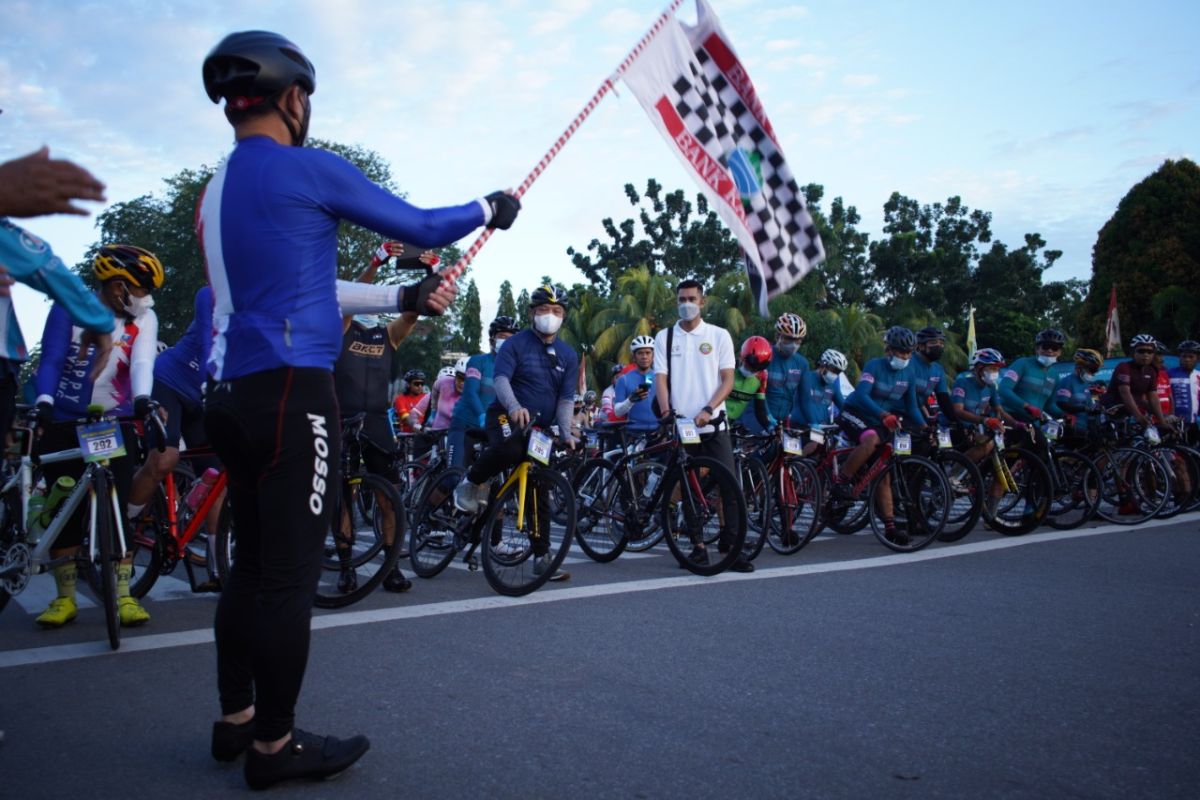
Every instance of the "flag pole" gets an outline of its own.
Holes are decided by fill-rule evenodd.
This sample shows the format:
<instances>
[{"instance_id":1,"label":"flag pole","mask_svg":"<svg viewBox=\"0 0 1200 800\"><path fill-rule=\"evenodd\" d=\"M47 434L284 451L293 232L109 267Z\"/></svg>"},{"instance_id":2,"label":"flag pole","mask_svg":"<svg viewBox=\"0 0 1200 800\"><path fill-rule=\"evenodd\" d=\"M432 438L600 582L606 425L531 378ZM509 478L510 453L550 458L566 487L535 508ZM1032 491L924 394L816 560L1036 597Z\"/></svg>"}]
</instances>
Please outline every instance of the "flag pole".
<instances>
[{"instance_id":1,"label":"flag pole","mask_svg":"<svg viewBox=\"0 0 1200 800\"><path fill-rule=\"evenodd\" d=\"M664 11L645 35L629 53L610 76L606 78L592 97L514 192L516 198L521 198L609 91L613 89L616 82L641 54L685 0L672 0L670 6ZM494 232L494 228L486 228L451 269L446 272L443 284L457 280Z\"/></svg>"}]
</instances>

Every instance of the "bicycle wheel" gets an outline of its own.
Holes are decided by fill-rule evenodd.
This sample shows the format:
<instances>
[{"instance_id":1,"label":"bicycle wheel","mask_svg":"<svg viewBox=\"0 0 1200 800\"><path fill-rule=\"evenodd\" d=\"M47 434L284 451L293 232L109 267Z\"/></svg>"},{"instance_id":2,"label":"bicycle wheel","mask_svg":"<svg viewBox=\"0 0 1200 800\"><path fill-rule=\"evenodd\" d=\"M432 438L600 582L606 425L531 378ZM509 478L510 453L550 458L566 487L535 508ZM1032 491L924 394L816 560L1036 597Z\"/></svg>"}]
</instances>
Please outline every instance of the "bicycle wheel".
<instances>
[{"instance_id":1,"label":"bicycle wheel","mask_svg":"<svg viewBox=\"0 0 1200 800\"><path fill-rule=\"evenodd\" d=\"M157 487L144 513L136 520L130 520L126 526L127 544L133 559L133 573L130 585L130 594L136 598L142 598L152 589L165 566L170 546L170 538L165 493L161 485ZM171 561L169 573L178 561Z\"/></svg>"},{"instance_id":2,"label":"bicycle wheel","mask_svg":"<svg viewBox=\"0 0 1200 800\"><path fill-rule=\"evenodd\" d=\"M960 540L973 530L981 515L983 508L983 480L979 468L963 454L950 450L941 450L930 459L944 472L950 493L950 504L945 527L937 538L943 542L951 542Z\"/></svg>"},{"instance_id":3,"label":"bicycle wheel","mask_svg":"<svg viewBox=\"0 0 1200 800\"><path fill-rule=\"evenodd\" d=\"M382 476L366 474L344 483L341 501L334 507L326 542L333 544L335 551L332 569L327 558L318 583L314 604L320 608L341 608L356 602L370 594L395 567L399 554L399 544L405 533L405 516L402 501L394 486ZM352 509L357 502L356 493L368 492L373 495L370 520L362 521ZM343 529L343 509L348 510L349 534ZM353 575L354 581L347 582L347 575Z\"/></svg>"},{"instance_id":4,"label":"bicycle wheel","mask_svg":"<svg viewBox=\"0 0 1200 800\"><path fill-rule=\"evenodd\" d=\"M1053 485L1049 470L1035 454L1018 449L1007 449L1001 455L1016 486L1001 490L993 466L984 477L984 522L993 530L1004 535L1024 535L1039 526L1048 516L1053 496Z\"/></svg>"},{"instance_id":5,"label":"bicycle wheel","mask_svg":"<svg viewBox=\"0 0 1200 800\"><path fill-rule=\"evenodd\" d=\"M576 530L576 506L574 492L564 476L551 468L528 465L523 507L519 481L515 481L491 500L482 523L482 558L485 576L495 591L506 596L522 596L534 591L551 578L562 564Z\"/></svg>"},{"instance_id":6,"label":"bicycle wheel","mask_svg":"<svg viewBox=\"0 0 1200 800\"><path fill-rule=\"evenodd\" d=\"M398 471L399 481L397 488L404 500L406 511L410 519L414 518L417 505L420 501L422 492L427 482L426 477L429 473L428 465L424 462L418 461L408 461L401 465Z\"/></svg>"},{"instance_id":7,"label":"bicycle wheel","mask_svg":"<svg viewBox=\"0 0 1200 800\"><path fill-rule=\"evenodd\" d=\"M595 458L584 461L575 474L574 484L577 504L576 540L582 550L593 560L602 563L610 562L618 557L625 549L628 539L625 530L625 510L630 501L612 462L602 458Z\"/></svg>"},{"instance_id":8,"label":"bicycle wheel","mask_svg":"<svg viewBox=\"0 0 1200 800\"><path fill-rule=\"evenodd\" d=\"M116 569L121 557L115 553L114 539L116 532L113 523L113 499L116 495L111 491L103 469L96 469L92 498L95 502L93 521L94 535L96 539L98 556L95 568L98 575L99 599L104 610L110 649L117 650L120 645L121 630L117 606L117 586Z\"/></svg>"},{"instance_id":9,"label":"bicycle wheel","mask_svg":"<svg viewBox=\"0 0 1200 800\"><path fill-rule=\"evenodd\" d=\"M747 533L742 548L743 557L751 561L759 555L768 539L768 533L771 523L771 492L766 467L758 457L751 455L745 455L737 458L741 491L746 504Z\"/></svg>"},{"instance_id":10,"label":"bicycle wheel","mask_svg":"<svg viewBox=\"0 0 1200 800\"><path fill-rule=\"evenodd\" d=\"M231 572L231 568L235 558L236 546L236 535L234 529L231 510L228 498L226 498L221 507L218 518L215 559L216 559L217 574L223 585L227 585Z\"/></svg>"},{"instance_id":11,"label":"bicycle wheel","mask_svg":"<svg viewBox=\"0 0 1200 800\"><path fill-rule=\"evenodd\" d=\"M721 462L706 456L688 457L686 465L676 464L664 477L661 513L665 539L671 552L682 566L695 574L709 576L723 572L742 556L742 549L746 535L746 505L735 477ZM703 549L703 558L691 559L691 554L698 551L698 545L708 541L719 541L722 527L726 529L725 542L716 545L717 555L714 560L711 546Z\"/></svg>"},{"instance_id":12,"label":"bicycle wheel","mask_svg":"<svg viewBox=\"0 0 1200 800\"><path fill-rule=\"evenodd\" d=\"M950 510L950 490L941 469L931 461L919 456L907 456L892 460L872 482L869 491L869 517L872 530L877 539L888 548L898 552L915 552L930 544L944 528ZM894 528L888 531L880 506L880 497L885 485L891 488Z\"/></svg>"},{"instance_id":13,"label":"bicycle wheel","mask_svg":"<svg viewBox=\"0 0 1200 800\"><path fill-rule=\"evenodd\" d=\"M1100 501L1103 478L1098 468L1087 456L1072 450L1058 449L1053 452L1053 462L1050 466L1054 485L1054 497L1046 523L1055 529L1066 530L1078 527L1092 518Z\"/></svg>"},{"instance_id":14,"label":"bicycle wheel","mask_svg":"<svg viewBox=\"0 0 1200 800\"><path fill-rule=\"evenodd\" d=\"M1190 500L1184 509L1185 512L1195 510L1200 507L1200 451L1188 445L1178 444L1174 446L1177 452L1185 456L1192 465L1189 469L1189 473L1193 478L1193 489Z\"/></svg>"},{"instance_id":15,"label":"bicycle wheel","mask_svg":"<svg viewBox=\"0 0 1200 800\"><path fill-rule=\"evenodd\" d=\"M774 497L771 504L771 521L768 531L768 542L773 550L784 555L794 554L812 540L822 528L822 509L824 505L824 498L822 482L816 469L809 461L802 459L789 459L785 464L781 473L771 475L771 486Z\"/></svg>"},{"instance_id":16,"label":"bicycle wheel","mask_svg":"<svg viewBox=\"0 0 1200 800\"><path fill-rule=\"evenodd\" d=\"M1152 454L1161 462L1171 482L1171 489L1163 506L1156 514L1156 518L1163 519L1174 517L1191 505L1197 491L1197 463L1187 455L1187 449L1169 444L1151 449Z\"/></svg>"},{"instance_id":17,"label":"bicycle wheel","mask_svg":"<svg viewBox=\"0 0 1200 800\"><path fill-rule=\"evenodd\" d=\"M1097 516L1115 524L1137 525L1155 516L1167 501L1171 481L1163 465L1148 452L1133 448L1113 448L1098 454L1096 461L1103 477L1101 496L1096 512Z\"/></svg>"},{"instance_id":18,"label":"bicycle wheel","mask_svg":"<svg viewBox=\"0 0 1200 800\"><path fill-rule=\"evenodd\" d=\"M623 526L626 539L626 549L635 552L642 552L654 547L662 540L664 533L661 521L661 515L651 505L665 472L665 467L661 462L647 460L636 464L627 470L627 478L632 501L626 511L627 517Z\"/></svg>"},{"instance_id":19,"label":"bicycle wheel","mask_svg":"<svg viewBox=\"0 0 1200 800\"><path fill-rule=\"evenodd\" d=\"M457 553L456 532L470 520L456 510L453 500L454 488L460 483L465 474L465 468L452 467L437 475L429 477L416 505L409 537L409 557L415 574L426 579L434 577L447 567Z\"/></svg>"}]
</instances>

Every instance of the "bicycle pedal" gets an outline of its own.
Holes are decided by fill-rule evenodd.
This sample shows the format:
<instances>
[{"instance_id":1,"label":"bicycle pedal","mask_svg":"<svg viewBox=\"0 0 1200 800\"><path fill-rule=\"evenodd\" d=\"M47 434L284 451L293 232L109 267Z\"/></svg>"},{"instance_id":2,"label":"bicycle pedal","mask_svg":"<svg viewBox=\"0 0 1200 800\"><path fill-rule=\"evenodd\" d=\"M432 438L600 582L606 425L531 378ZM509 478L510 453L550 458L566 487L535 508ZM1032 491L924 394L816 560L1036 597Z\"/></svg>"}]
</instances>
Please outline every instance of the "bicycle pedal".
<instances>
[{"instance_id":1,"label":"bicycle pedal","mask_svg":"<svg viewBox=\"0 0 1200 800\"><path fill-rule=\"evenodd\" d=\"M468 567L469 571L473 572L478 571L479 567L479 562L477 557L473 556L465 560Z\"/></svg>"}]
</instances>

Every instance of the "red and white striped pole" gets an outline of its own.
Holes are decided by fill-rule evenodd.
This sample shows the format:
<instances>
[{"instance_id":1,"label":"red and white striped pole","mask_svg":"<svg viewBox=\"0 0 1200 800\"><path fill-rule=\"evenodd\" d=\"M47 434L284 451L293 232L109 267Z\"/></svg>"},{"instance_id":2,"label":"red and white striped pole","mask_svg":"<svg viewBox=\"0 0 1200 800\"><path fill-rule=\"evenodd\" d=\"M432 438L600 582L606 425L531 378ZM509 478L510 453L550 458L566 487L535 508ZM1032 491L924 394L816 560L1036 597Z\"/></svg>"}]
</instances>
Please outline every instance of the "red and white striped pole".
<instances>
[{"instance_id":1,"label":"red and white striped pole","mask_svg":"<svg viewBox=\"0 0 1200 800\"><path fill-rule=\"evenodd\" d=\"M514 192L516 198L520 199L573 135L624 72L641 54L645 48L685 0L672 0L671 4L660 16L647 33L630 52L614 72L601 85L590 100ZM446 281L456 281L491 236L495 229L487 228L478 237L459 260L445 275Z\"/></svg>"}]
</instances>

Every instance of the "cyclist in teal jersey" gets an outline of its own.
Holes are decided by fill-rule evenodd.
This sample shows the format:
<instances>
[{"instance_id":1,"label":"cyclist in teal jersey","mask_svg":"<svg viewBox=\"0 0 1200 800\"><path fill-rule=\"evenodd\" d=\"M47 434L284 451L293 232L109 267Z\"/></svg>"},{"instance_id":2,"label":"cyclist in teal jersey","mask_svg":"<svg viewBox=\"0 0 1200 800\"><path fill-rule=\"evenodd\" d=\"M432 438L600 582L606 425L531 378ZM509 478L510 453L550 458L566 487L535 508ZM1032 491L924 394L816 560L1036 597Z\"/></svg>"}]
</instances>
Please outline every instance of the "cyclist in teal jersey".
<instances>
[{"instance_id":1,"label":"cyclist in teal jersey","mask_svg":"<svg viewBox=\"0 0 1200 800\"><path fill-rule=\"evenodd\" d=\"M776 320L776 338L770 366L767 371L767 406L771 417L781 422L787 421L796 426L803 426L800 393L800 387L804 374L809 371L809 364L806 358L797 352L807 333L806 322L795 313L784 313Z\"/></svg>"},{"instance_id":2,"label":"cyclist in teal jersey","mask_svg":"<svg viewBox=\"0 0 1200 800\"><path fill-rule=\"evenodd\" d=\"M1052 369L1063 349L1065 337L1059 330L1045 329L1038 334L1035 340L1036 355L1018 359L1003 373L999 390L1000 401L1003 408L1020 422L1027 423L1041 419L1045 405L1056 389L1057 377Z\"/></svg>"},{"instance_id":3,"label":"cyclist in teal jersey","mask_svg":"<svg viewBox=\"0 0 1200 800\"><path fill-rule=\"evenodd\" d=\"M949 395L948 379L944 369L939 362L944 351L946 342L944 331L935 327L926 327L916 333L917 345L912 362L917 403L925 416L927 422L931 424L937 419L939 410L952 404ZM932 396L934 402L929 401Z\"/></svg>"},{"instance_id":4,"label":"cyclist in teal jersey","mask_svg":"<svg viewBox=\"0 0 1200 800\"><path fill-rule=\"evenodd\" d=\"M1054 417L1067 417L1069 432L1076 437L1086 436L1091 413L1095 410L1098 403L1093 389L1098 371L1103 365L1103 358L1099 352L1091 349L1078 349L1074 355L1075 370L1059 376L1055 391L1046 406L1046 412Z\"/></svg>"},{"instance_id":5,"label":"cyclist in teal jersey","mask_svg":"<svg viewBox=\"0 0 1200 800\"><path fill-rule=\"evenodd\" d=\"M1002 429L1004 418L1011 420L999 405L997 388L1000 381L1000 371L1005 365L1002 354L996 349L984 348L977 351L972 357L969 371L962 374L956 379L951 395L956 424L951 428L955 446L971 445L964 455L978 463L990 453L993 445L990 437L975 435L975 426L984 425L993 431Z\"/></svg>"}]
</instances>

